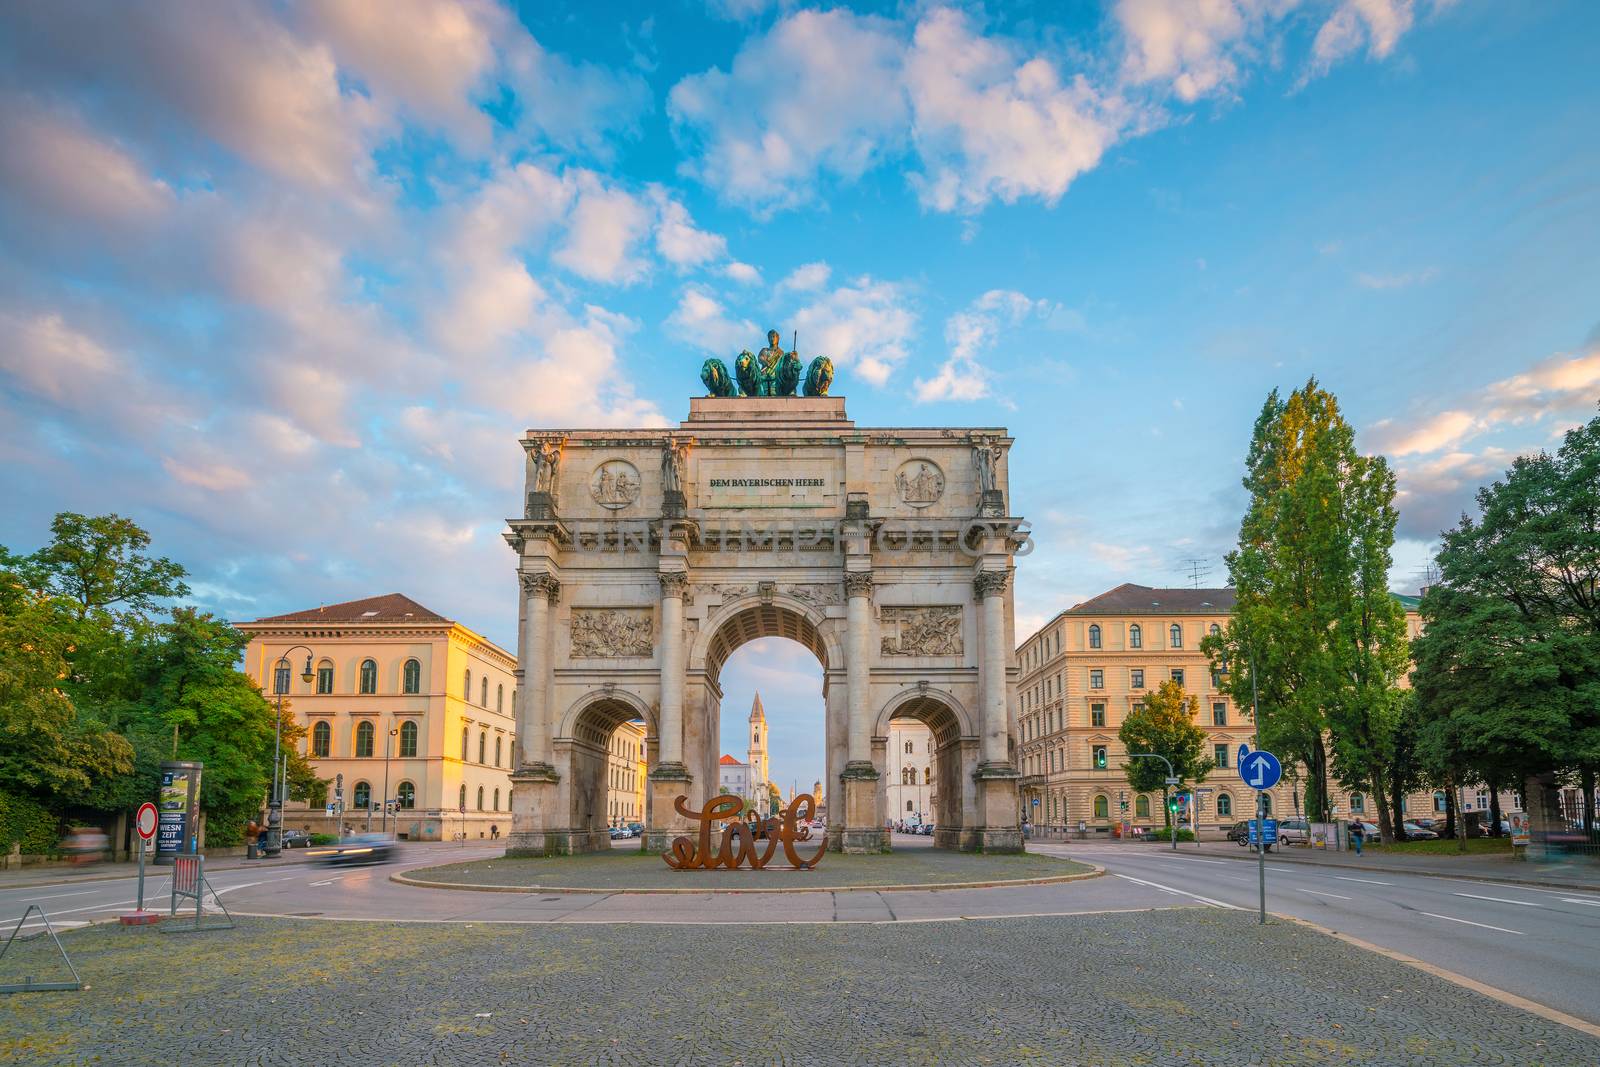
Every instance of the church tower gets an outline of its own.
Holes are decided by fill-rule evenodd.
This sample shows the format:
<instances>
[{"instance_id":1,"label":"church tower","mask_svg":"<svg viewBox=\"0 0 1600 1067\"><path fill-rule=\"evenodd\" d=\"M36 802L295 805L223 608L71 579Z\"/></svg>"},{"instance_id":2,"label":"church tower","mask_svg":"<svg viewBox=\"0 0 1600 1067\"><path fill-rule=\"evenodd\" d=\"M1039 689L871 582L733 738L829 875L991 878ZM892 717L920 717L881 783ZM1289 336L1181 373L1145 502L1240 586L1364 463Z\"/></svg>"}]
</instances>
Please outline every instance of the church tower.
<instances>
[{"instance_id":1,"label":"church tower","mask_svg":"<svg viewBox=\"0 0 1600 1067\"><path fill-rule=\"evenodd\" d=\"M749 718L749 740L748 763L750 767L750 789L753 794L764 795L769 776L767 745L767 726L759 691L754 698L752 709Z\"/></svg>"}]
</instances>

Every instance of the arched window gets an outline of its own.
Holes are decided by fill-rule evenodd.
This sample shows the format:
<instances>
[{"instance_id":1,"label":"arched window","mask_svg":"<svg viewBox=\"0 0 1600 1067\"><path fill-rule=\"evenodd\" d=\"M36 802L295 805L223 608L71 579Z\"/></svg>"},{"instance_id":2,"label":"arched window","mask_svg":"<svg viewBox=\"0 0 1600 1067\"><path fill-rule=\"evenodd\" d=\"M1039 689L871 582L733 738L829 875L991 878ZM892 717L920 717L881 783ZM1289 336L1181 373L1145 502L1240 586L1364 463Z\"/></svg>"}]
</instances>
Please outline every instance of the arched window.
<instances>
[{"instance_id":1,"label":"arched window","mask_svg":"<svg viewBox=\"0 0 1600 1067\"><path fill-rule=\"evenodd\" d=\"M399 808L409 810L415 808L415 785L408 780L403 780L398 785L396 794Z\"/></svg>"},{"instance_id":2,"label":"arched window","mask_svg":"<svg viewBox=\"0 0 1600 1067\"><path fill-rule=\"evenodd\" d=\"M1230 794L1226 793L1222 793L1218 795L1216 802L1216 809L1218 817L1231 817L1232 813L1232 799Z\"/></svg>"},{"instance_id":3,"label":"arched window","mask_svg":"<svg viewBox=\"0 0 1600 1067\"><path fill-rule=\"evenodd\" d=\"M488 686L489 682L486 675L481 680L479 705L487 709L488 703Z\"/></svg>"},{"instance_id":4,"label":"arched window","mask_svg":"<svg viewBox=\"0 0 1600 1067\"><path fill-rule=\"evenodd\" d=\"M465 812L467 805L467 787L464 783L459 787L458 800L458 806L459 810Z\"/></svg>"},{"instance_id":5,"label":"arched window","mask_svg":"<svg viewBox=\"0 0 1600 1067\"><path fill-rule=\"evenodd\" d=\"M478 763L483 764L487 763L486 754L486 745L487 741L486 732L480 732L478 751Z\"/></svg>"},{"instance_id":6,"label":"arched window","mask_svg":"<svg viewBox=\"0 0 1600 1067\"><path fill-rule=\"evenodd\" d=\"M1435 791L1433 799L1435 813L1442 813L1447 811L1448 806L1446 794L1441 791Z\"/></svg>"},{"instance_id":7,"label":"arched window","mask_svg":"<svg viewBox=\"0 0 1600 1067\"><path fill-rule=\"evenodd\" d=\"M501 765L502 755L502 750L503 738L497 735L495 747L495 766L498 767Z\"/></svg>"},{"instance_id":8,"label":"arched window","mask_svg":"<svg viewBox=\"0 0 1600 1067\"><path fill-rule=\"evenodd\" d=\"M493 811L500 811L500 791L497 787L493 793Z\"/></svg>"},{"instance_id":9,"label":"arched window","mask_svg":"<svg viewBox=\"0 0 1600 1067\"><path fill-rule=\"evenodd\" d=\"M312 756L319 758L327 758L331 751L331 725L325 721L319 721L313 726L312 735Z\"/></svg>"},{"instance_id":10,"label":"arched window","mask_svg":"<svg viewBox=\"0 0 1600 1067\"><path fill-rule=\"evenodd\" d=\"M1144 795L1139 795L1136 800L1135 807L1135 811L1136 817L1147 818L1150 816L1150 804L1149 797Z\"/></svg>"},{"instance_id":11,"label":"arched window","mask_svg":"<svg viewBox=\"0 0 1600 1067\"><path fill-rule=\"evenodd\" d=\"M398 755L403 758L414 758L417 754L417 748L418 728L416 722L412 720L406 720L400 725L399 740L399 750Z\"/></svg>"},{"instance_id":12,"label":"arched window","mask_svg":"<svg viewBox=\"0 0 1600 1067\"><path fill-rule=\"evenodd\" d=\"M463 725L461 737L461 761L466 762L469 757L469 728Z\"/></svg>"},{"instance_id":13,"label":"arched window","mask_svg":"<svg viewBox=\"0 0 1600 1067\"><path fill-rule=\"evenodd\" d=\"M1209 629L1210 636L1219 636L1221 632L1220 624L1212 623Z\"/></svg>"},{"instance_id":14,"label":"arched window","mask_svg":"<svg viewBox=\"0 0 1600 1067\"><path fill-rule=\"evenodd\" d=\"M497 684L496 695L496 711L502 713L504 705L504 684Z\"/></svg>"},{"instance_id":15,"label":"arched window","mask_svg":"<svg viewBox=\"0 0 1600 1067\"><path fill-rule=\"evenodd\" d=\"M1094 799L1093 804L1093 813L1095 818L1100 819L1104 819L1108 817L1108 800L1106 796L1102 794L1097 794Z\"/></svg>"},{"instance_id":16,"label":"arched window","mask_svg":"<svg viewBox=\"0 0 1600 1067\"><path fill-rule=\"evenodd\" d=\"M1129 648L1138 649L1142 648L1142 627L1138 624L1132 624L1129 629Z\"/></svg>"},{"instance_id":17,"label":"arched window","mask_svg":"<svg viewBox=\"0 0 1600 1067\"><path fill-rule=\"evenodd\" d=\"M925 785L931 785L931 767L924 767L923 784Z\"/></svg>"},{"instance_id":18,"label":"arched window","mask_svg":"<svg viewBox=\"0 0 1600 1067\"><path fill-rule=\"evenodd\" d=\"M471 698L472 673L469 667L464 673L462 699L470 704Z\"/></svg>"},{"instance_id":19,"label":"arched window","mask_svg":"<svg viewBox=\"0 0 1600 1067\"><path fill-rule=\"evenodd\" d=\"M420 690L420 662L415 659L408 659L403 666L402 687L404 694L418 694Z\"/></svg>"},{"instance_id":20,"label":"arched window","mask_svg":"<svg viewBox=\"0 0 1600 1067\"><path fill-rule=\"evenodd\" d=\"M481 811L484 810L484 787L480 786L477 791L477 810Z\"/></svg>"},{"instance_id":21,"label":"arched window","mask_svg":"<svg viewBox=\"0 0 1600 1067\"><path fill-rule=\"evenodd\" d=\"M1092 624L1088 630L1088 643L1090 649L1100 649L1102 646L1102 632L1099 624Z\"/></svg>"},{"instance_id":22,"label":"arched window","mask_svg":"<svg viewBox=\"0 0 1600 1067\"><path fill-rule=\"evenodd\" d=\"M331 662L325 660L317 667L316 678L316 693L325 695L333 692L334 669Z\"/></svg>"},{"instance_id":23,"label":"arched window","mask_svg":"<svg viewBox=\"0 0 1600 1067\"><path fill-rule=\"evenodd\" d=\"M1271 816L1273 811L1273 796L1269 793L1262 793L1261 795L1264 815Z\"/></svg>"},{"instance_id":24,"label":"arched window","mask_svg":"<svg viewBox=\"0 0 1600 1067\"><path fill-rule=\"evenodd\" d=\"M353 793L353 806L357 809L366 809L370 807L371 801L371 788L368 782L358 781L355 785Z\"/></svg>"},{"instance_id":25,"label":"arched window","mask_svg":"<svg viewBox=\"0 0 1600 1067\"><path fill-rule=\"evenodd\" d=\"M377 665L373 659L364 659L361 664L359 670L359 693L364 694L376 694L377 674Z\"/></svg>"},{"instance_id":26,"label":"arched window","mask_svg":"<svg viewBox=\"0 0 1600 1067\"><path fill-rule=\"evenodd\" d=\"M905 811L910 812L914 812L913 801L907 799Z\"/></svg>"},{"instance_id":27,"label":"arched window","mask_svg":"<svg viewBox=\"0 0 1600 1067\"><path fill-rule=\"evenodd\" d=\"M902 769L902 785L907 785L911 784L911 778L912 772L911 768L907 767Z\"/></svg>"},{"instance_id":28,"label":"arched window","mask_svg":"<svg viewBox=\"0 0 1600 1067\"><path fill-rule=\"evenodd\" d=\"M1183 648L1182 628L1179 624L1173 623L1169 629L1170 648Z\"/></svg>"},{"instance_id":29,"label":"arched window","mask_svg":"<svg viewBox=\"0 0 1600 1067\"><path fill-rule=\"evenodd\" d=\"M355 736L355 755L359 758L369 758L373 755L375 732L375 728L372 722L364 721L357 724Z\"/></svg>"},{"instance_id":30,"label":"arched window","mask_svg":"<svg viewBox=\"0 0 1600 1067\"><path fill-rule=\"evenodd\" d=\"M1352 813L1363 813L1365 809L1364 795L1358 792L1350 794L1350 805Z\"/></svg>"},{"instance_id":31,"label":"arched window","mask_svg":"<svg viewBox=\"0 0 1600 1067\"><path fill-rule=\"evenodd\" d=\"M906 754L913 754L913 742L908 740L904 744L904 750Z\"/></svg>"}]
</instances>

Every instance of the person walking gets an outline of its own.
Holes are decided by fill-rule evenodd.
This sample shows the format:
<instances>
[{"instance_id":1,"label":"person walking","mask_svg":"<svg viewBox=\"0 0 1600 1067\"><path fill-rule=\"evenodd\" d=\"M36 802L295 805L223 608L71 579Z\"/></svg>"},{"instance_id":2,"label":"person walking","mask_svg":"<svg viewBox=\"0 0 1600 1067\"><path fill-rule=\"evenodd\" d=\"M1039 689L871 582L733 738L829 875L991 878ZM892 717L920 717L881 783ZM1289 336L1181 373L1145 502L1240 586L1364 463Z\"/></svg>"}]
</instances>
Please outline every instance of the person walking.
<instances>
[{"instance_id":1,"label":"person walking","mask_svg":"<svg viewBox=\"0 0 1600 1067\"><path fill-rule=\"evenodd\" d=\"M1351 822L1349 832L1349 838L1355 852L1358 856L1362 855L1364 836L1364 831L1361 822Z\"/></svg>"}]
</instances>

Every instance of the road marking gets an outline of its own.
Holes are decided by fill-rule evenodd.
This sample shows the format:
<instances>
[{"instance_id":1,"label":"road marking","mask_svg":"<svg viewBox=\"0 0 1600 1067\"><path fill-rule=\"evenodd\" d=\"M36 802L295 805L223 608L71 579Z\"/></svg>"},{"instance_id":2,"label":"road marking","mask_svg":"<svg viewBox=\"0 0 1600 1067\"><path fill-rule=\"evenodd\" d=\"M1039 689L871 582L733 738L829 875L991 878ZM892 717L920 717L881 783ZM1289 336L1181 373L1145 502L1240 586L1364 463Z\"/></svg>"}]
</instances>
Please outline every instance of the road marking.
<instances>
[{"instance_id":1,"label":"road marking","mask_svg":"<svg viewBox=\"0 0 1600 1067\"><path fill-rule=\"evenodd\" d=\"M226 887L219 889L212 885L208 885L214 894L219 895L223 893L256 886L275 879L269 880L250 882Z\"/></svg>"},{"instance_id":2,"label":"road marking","mask_svg":"<svg viewBox=\"0 0 1600 1067\"><path fill-rule=\"evenodd\" d=\"M1456 896L1497 902L1532 907L1540 907L1543 906L1537 903L1505 898L1487 896L1476 894L1456 892Z\"/></svg>"},{"instance_id":3,"label":"road marking","mask_svg":"<svg viewBox=\"0 0 1600 1067\"><path fill-rule=\"evenodd\" d=\"M1393 886L1393 883L1369 879L1359 878L1344 876L1335 876L1336 879L1342 880L1384 886Z\"/></svg>"},{"instance_id":4,"label":"road marking","mask_svg":"<svg viewBox=\"0 0 1600 1067\"><path fill-rule=\"evenodd\" d=\"M331 880L320 881L308 883L310 887L324 887L333 884L334 880L330 879Z\"/></svg>"},{"instance_id":5,"label":"road marking","mask_svg":"<svg viewBox=\"0 0 1600 1067\"><path fill-rule=\"evenodd\" d=\"M1243 910L1233 905L1188 891L1182 890L1111 871L1116 877L1159 890L1174 895L1186 896L1212 906L1228 910Z\"/></svg>"},{"instance_id":6,"label":"road marking","mask_svg":"<svg viewBox=\"0 0 1600 1067\"><path fill-rule=\"evenodd\" d=\"M1327 897L1344 900L1352 900L1352 897L1335 894L1297 887L1292 887L1297 891L1323 897Z\"/></svg>"},{"instance_id":7,"label":"road marking","mask_svg":"<svg viewBox=\"0 0 1600 1067\"><path fill-rule=\"evenodd\" d=\"M1471 921L1435 913L1419 912L1420 914L1435 918L1497 931L1520 936L1526 936L1522 932L1496 926Z\"/></svg>"},{"instance_id":8,"label":"road marking","mask_svg":"<svg viewBox=\"0 0 1600 1067\"><path fill-rule=\"evenodd\" d=\"M1590 900L1585 900L1565 897L1561 898L1564 902L1595 907L1600 907L1600 901Z\"/></svg>"},{"instance_id":9,"label":"road marking","mask_svg":"<svg viewBox=\"0 0 1600 1067\"><path fill-rule=\"evenodd\" d=\"M103 892L103 890L95 890L91 889L70 893L54 894L25 898L17 898L6 903L24 903L42 900L59 899L76 896L87 895L98 892Z\"/></svg>"}]
</instances>

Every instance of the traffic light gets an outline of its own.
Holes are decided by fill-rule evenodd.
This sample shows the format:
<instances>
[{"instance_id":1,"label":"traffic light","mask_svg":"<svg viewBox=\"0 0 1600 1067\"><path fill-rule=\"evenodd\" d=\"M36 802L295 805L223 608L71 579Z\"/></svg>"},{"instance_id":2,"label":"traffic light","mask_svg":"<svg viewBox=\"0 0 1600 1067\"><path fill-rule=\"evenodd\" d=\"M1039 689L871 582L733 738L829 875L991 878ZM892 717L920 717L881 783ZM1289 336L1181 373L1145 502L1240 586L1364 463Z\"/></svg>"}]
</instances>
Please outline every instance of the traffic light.
<instances>
[{"instance_id":1,"label":"traffic light","mask_svg":"<svg viewBox=\"0 0 1600 1067\"><path fill-rule=\"evenodd\" d=\"M1093 761L1095 769L1107 769L1107 754L1105 746L1096 746L1093 751Z\"/></svg>"}]
</instances>

